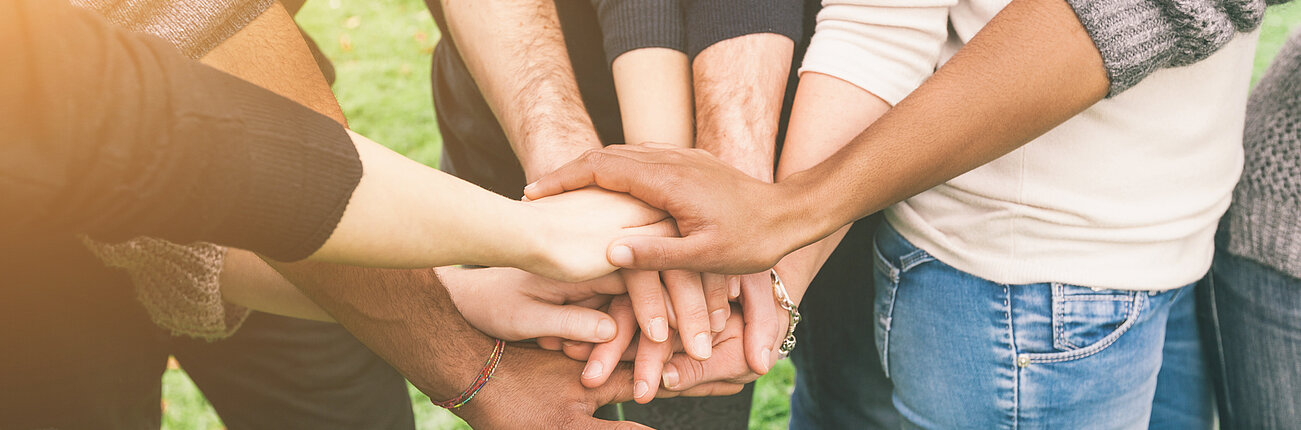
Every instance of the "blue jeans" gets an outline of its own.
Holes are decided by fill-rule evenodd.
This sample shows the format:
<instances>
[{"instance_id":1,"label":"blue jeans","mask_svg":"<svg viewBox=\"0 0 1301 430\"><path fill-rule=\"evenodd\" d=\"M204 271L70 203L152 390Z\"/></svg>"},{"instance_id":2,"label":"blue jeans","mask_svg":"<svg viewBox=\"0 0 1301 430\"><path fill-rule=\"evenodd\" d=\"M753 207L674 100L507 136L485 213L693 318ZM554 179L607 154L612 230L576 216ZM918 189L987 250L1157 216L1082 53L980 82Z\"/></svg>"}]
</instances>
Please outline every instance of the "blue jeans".
<instances>
[{"instance_id":1,"label":"blue jeans","mask_svg":"<svg viewBox=\"0 0 1301 430\"><path fill-rule=\"evenodd\" d=\"M1217 250L1212 271L1203 284L1203 321L1209 335L1208 348L1211 352L1220 409L1221 428L1228 430L1239 429L1301 429L1301 280L1246 258L1226 253L1222 242Z\"/></svg>"},{"instance_id":2,"label":"blue jeans","mask_svg":"<svg viewBox=\"0 0 1301 430\"><path fill-rule=\"evenodd\" d=\"M1084 428L1117 429L1146 428L1210 429L1213 421L1212 399L1196 323L1193 289L1188 286L1161 292L1107 290L1054 283L1015 285L998 284L955 269L909 243L886 223L876 234L876 340L884 370L895 386L893 401L907 428L1008 428Z\"/></svg>"}]
</instances>

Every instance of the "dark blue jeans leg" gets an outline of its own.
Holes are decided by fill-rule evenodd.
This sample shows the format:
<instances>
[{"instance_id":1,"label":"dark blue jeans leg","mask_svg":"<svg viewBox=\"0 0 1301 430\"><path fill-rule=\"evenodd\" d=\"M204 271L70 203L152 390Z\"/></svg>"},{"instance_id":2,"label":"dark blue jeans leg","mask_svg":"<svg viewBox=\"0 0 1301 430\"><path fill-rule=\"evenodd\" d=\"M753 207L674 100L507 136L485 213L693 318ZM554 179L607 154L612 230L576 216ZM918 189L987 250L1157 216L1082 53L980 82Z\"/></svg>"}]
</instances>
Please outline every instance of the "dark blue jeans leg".
<instances>
[{"instance_id":1,"label":"dark blue jeans leg","mask_svg":"<svg viewBox=\"0 0 1301 430\"><path fill-rule=\"evenodd\" d=\"M791 429L899 429L898 414L891 403L892 384L884 375L875 346L872 306L874 298L872 267L872 237L880 221L879 214L856 222L813 281L801 304L803 320L797 329L798 344L791 357L797 369L795 389L791 399Z\"/></svg>"},{"instance_id":2,"label":"dark blue jeans leg","mask_svg":"<svg viewBox=\"0 0 1301 430\"><path fill-rule=\"evenodd\" d=\"M1227 253L1222 245L1217 252L1210 276L1204 283L1203 327L1209 331L1207 338L1217 382L1221 429L1301 429L1301 280L1249 259Z\"/></svg>"}]
</instances>

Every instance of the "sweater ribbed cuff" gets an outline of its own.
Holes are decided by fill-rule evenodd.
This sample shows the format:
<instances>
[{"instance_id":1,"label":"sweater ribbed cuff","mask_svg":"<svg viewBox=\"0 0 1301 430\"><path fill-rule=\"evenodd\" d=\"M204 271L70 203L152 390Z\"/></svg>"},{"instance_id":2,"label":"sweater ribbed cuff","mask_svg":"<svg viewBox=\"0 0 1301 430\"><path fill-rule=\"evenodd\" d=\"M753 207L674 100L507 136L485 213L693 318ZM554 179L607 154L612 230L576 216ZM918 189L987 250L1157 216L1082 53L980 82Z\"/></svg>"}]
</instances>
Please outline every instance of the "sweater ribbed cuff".
<instances>
[{"instance_id":1,"label":"sweater ribbed cuff","mask_svg":"<svg viewBox=\"0 0 1301 430\"><path fill-rule=\"evenodd\" d=\"M1240 194L1229 211L1229 227L1230 231L1229 252L1258 262L1286 273L1294 277L1301 278L1301 205L1296 202L1279 202L1277 198L1244 196Z\"/></svg>"},{"instance_id":2,"label":"sweater ribbed cuff","mask_svg":"<svg viewBox=\"0 0 1301 430\"><path fill-rule=\"evenodd\" d=\"M685 9L687 38L687 54L692 60L703 50L721 41L750 34L772 33L784 36L796 42L801 41L803 26L803 0L698 0L689 2Z\"/></svg>"},{"instance_id":3,"label":"sweater ribbed cuff","mask_svg":"<svg viewBox=\"0 0 1301 430\"><path fill-rule=\"evenodd\" d=\"M242 193L235 195L228 212L215 231L215 237L203 239L257 252L281 261L296 261L307 257L320 248L333 232L362 175L362 165L350 137L342 126L332 119L270 92L251 85L229 87L233 91L227 96L236 102L243 137L234 149L243 151L242 166L225 166L243 177L230 179L242 182Z\"/></svg>"},{"instance_id":4,"label":"sweater ribbed cuff","mask_svg":"<svg viewBox=\"0 0 1301 430\"><path fill-rule=\"evenodd\" d=\"M683 13L680 0L594 0L603 34L604 48L608 63L612 63L619 55L637 49L655 47L667 48L685 52L686 38Z\"/></svg>"}]
</instances>

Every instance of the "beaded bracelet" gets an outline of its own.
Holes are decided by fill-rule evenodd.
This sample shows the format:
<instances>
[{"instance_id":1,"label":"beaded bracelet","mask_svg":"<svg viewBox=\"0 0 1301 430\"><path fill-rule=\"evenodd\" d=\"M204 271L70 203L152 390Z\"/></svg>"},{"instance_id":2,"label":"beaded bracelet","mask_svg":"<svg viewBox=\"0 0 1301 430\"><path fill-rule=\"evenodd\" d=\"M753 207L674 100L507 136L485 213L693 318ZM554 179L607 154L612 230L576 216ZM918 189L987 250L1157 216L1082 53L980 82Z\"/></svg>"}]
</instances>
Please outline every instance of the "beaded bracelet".
<instances>
[{"instance_id":1,"label":"beaded bracelet","mask_svg":"<svg viewBox=\"0 0 1301 430\"><path fill-rule=\"evenodd\" d=\"M463 406L469 402L486 384L491 377L504 353L507 343L501 340L497 340L492 352L479 375L473 383L464 391L458 396L448 400L440 402L431 400L431 404L448 409L455 409Z\"/></svg>"}]
</instances>

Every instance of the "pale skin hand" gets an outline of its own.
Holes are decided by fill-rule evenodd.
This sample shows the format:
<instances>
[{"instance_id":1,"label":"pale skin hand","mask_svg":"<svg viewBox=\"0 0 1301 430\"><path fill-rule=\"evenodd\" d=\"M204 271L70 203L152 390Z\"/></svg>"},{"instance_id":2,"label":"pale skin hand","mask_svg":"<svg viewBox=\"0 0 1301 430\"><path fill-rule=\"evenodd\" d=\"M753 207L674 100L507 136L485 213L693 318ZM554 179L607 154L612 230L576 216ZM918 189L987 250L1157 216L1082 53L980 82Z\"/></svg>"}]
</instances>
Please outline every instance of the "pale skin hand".
<instances>
[{"instance_id":1,"label":"pale skin hand","mask_svg":"<svg viewBox=\"0 0 1301 430\"><path fill-rule=\"evenodd\" d=\"M734 173L716 171L717 159L682 150L637 151L632 148L610 148L590 153L525 189L531 199L593 184L609 189L623 191L666 211L676 219L682 239L627 238L611 243L610 256L618 266L642 269L678 268L726 273L746 273L774 265L783 255L828 236L848 223L975 168L1017 148L1098 102L1108 91L1109 83L1101 56L1066 2L1015 0L1005 8L930 79L832 157L771 187L753 183ZM744 196L722 196L713 188L740 189ZM746 232L774 232L760 239ZM709 179L711 188L691 184Z\"/></svg>"},{"instance_id":2,"label":"pale skin hand","mask_svg":"<svg viewBox=\"0 0 1301 430\"><path fill-rule=\"evenodd\" d=\"M695 60L691 72L695 91L697 147L718 155L720 159L762 181L772 182L776 133L793 47L792 40L773 34L754 34L722 41L704 50ZM750 297L743 302L746 335L743 342L748 360L759 374L766 373L776 361L776 349L785 331L785 319L778 318L769 276L765 273L732 277L706 273L702 276L712 327L716 332L729 319L730 307L718 308L730 298ZM633 343L632 330L622 333L615 341L592 348L567 346L566 351L575 356L591 357L583 375L584 385L597 386L608 378L602 371L613 368L620 358L635 358L634 377L634 395L640 403L655 397L663 365L675 350L668 345L651 342L644 333L636 338L633 357L624 351ZM624 130L659 130L663 128L640 126L637 115L627 115L633 102L620 84L622 77L631 89L630 94L652 100L670 90L634 85L642 80L658 83L654 76L671 76L675 74L654 68L669 62L629 65L625 72L643 71L651 76L620 76L620 62L637 50L615 60L615 77L625 121ZM621 302L611 303L610 314L624 316ZM634 138L630 132L628 142L662 141L654 138ZM684 343L690 341L683 325L678 329ZM673 296L673 305L678 306L681 300ZM693 352L692 357L706 359Z\"/></svg>"}]
</instances>

